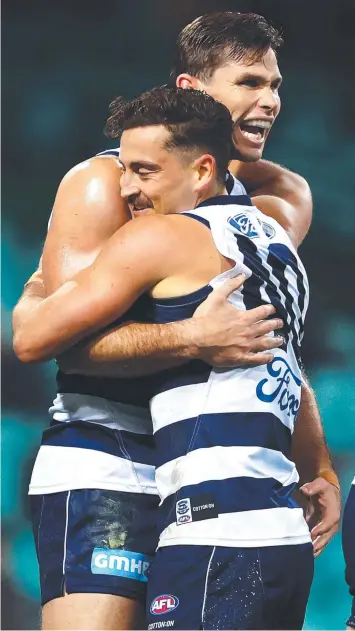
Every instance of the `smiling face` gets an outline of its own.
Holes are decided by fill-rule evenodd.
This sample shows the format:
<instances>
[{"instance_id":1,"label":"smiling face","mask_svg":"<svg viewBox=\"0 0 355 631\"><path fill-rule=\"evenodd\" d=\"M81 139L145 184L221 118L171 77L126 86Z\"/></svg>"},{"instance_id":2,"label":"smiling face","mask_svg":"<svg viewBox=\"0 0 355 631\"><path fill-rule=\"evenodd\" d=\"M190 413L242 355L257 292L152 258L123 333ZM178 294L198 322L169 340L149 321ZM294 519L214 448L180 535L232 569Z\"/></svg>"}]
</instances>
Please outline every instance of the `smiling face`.
<instances>
[{"instance_id":1,"label":"smiling face","mask_svg":"<svg viewBox=\"0 0 355 631\"><path fill-rule=\"evenodd\" d=\"M264 146L272 125L280 111L280 98L278 92L282 79L279 71L275 52L270 48L265 54L260 61L250 64L243 60L236 62L229 61L215 70L210 79L203 81L185 74L178 76L177 85L181 87L203 90L222 103L229 109L233 122L233 142L235 150L234 158L247 162L258 161L262 156Z\"/></svg>"},{"instance_id":2,"label":"smiling face","mask_svg":"<svg viewBox=\"0 0 355 631\"><path fill-rule=\"evenodd\" d=\"M127 201L132 215L136 216L144 214L166 214L194 208L199 199L201 186L201 180L198 160L194 161L176 151L167 150L166 144L170 137L168 130L162 125L151 125L146 127L138 127L126 130L122 133L120 149L120 162L122 163L121 194ZM210 157L213 170L213 157L205 156L208 161ZM211 171L210 181L216 180Z\"/></svg>"}]
</instances>

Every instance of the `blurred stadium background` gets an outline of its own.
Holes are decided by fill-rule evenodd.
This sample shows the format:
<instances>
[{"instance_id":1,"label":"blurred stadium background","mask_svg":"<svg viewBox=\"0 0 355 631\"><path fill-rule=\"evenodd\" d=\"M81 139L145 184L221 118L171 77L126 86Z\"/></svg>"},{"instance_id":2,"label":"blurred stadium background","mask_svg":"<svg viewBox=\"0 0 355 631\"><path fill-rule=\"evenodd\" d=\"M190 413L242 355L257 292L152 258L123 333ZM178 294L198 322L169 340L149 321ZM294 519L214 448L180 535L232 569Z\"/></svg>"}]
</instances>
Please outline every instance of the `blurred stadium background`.
<instances>
[{"instance_id":1,"label":"blurred stadium background","mask_svg":"<svg viewBox=\"0 0 355 631\"><path fill-rule=\"evenodd\" d=\"M201 14L219 9L260 12L284 30L285 44L279 58L284 81L281 93L283 108L264 155L306 176L314 193L314 223L301 252L311 280L311 302L305 336L304 361L317 393L332 454L346 494L355 471L355 301L352 278L355 267L354 244L355 231L354 190L355 141L354 114L354 40L355 4L353 0L249 0L182 0L168 3L163 0L93 1L4 0L3 9L3 141L2 316L3 320L2 399L2 629L36 629L39 623L39 599L38 574L26 495L31 468L47 418L46 410L54 393L54 365L22 366L12 354L10 314L26 280L37 265L56 189L62 176L74 164L110 146L102 132L109 101L119 94L132 96L149 87L167 82L174 38L182 26ZM306 629L343 629L350 603L345 582L339 534L318 560L306 622Z\"/></svg>"}]
</instances>

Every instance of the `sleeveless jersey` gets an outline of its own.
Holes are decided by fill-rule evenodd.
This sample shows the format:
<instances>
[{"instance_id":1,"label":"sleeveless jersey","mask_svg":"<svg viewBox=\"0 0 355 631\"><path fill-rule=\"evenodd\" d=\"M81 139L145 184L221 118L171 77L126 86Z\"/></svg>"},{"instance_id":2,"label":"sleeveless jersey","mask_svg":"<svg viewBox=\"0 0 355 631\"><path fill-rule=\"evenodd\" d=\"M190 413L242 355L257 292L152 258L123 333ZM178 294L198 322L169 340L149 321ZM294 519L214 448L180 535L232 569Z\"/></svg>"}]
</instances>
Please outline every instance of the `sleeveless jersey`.
<instances>
[{"instance_id":1,"label":"sleeveless jersey","mask_svg":"<svg viewBox=\"0 0 355 631\"><path fill-rule=\"evenodd\" d=\"M249 197L245 196L223 196L208 200L186 215L203 223L210 228L217 248L223 256L235 261L235 267L213 279L207 286L187 296L154 301L153 320L159 322L170 322L190 317L212 289L230 277L242 271L247 277L242 289L232 294L229 301L240 309L249 309L259 305L272 303L284 322L284 345L273 351L274 359L266 366L243 369L213 369L202 361L195 361L156 376L150 405L156 446L156 481L161 500L160 510L161 546L182 544L240 546L262 546L305 543L310 541L310 534L301 509L291 497L299 479L294 463L290 459L291 440L300 402L301 386L300 350L309 291L306 272L286 232L275 220L266 216L253 206Z\"/></svg>"},{"instance_id":2,"label":"sleeveless jersey","mask_svg":"<svg viewBox=\"0 0 355 631\"><path fill-rule=\"evenodd\" d=\"M57 377L57 396L49 410L51 425L44 433L32 474L29 494L43 494L85 488L95 488L157 495L155 480L155 455L149 406L150 392L150 378L138 378L116 379L69 375L59 371ZM143 295L120 321L152 322L151 299ZM226 175L226 186L228 191L236 193L244 192L244 186L230 174ZM119 156L119 148L97 154Z\"/></svg>"}]
</instances>

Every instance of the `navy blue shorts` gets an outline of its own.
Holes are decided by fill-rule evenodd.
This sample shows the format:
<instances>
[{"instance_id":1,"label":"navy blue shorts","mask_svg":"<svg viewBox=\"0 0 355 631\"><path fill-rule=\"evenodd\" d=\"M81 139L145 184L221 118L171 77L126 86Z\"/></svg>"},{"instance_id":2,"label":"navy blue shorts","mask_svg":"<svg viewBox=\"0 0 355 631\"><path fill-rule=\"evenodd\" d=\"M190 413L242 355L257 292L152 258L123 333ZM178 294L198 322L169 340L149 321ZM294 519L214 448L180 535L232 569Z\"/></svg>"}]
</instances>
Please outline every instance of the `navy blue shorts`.
<instances>
[{"instance_id":1,"label":"navy blue shorts","mask_svg":"<svg viewBox=\"0 0 355 631\"><path fill-rule=\"evenodd\" d=\"M175 631L181 629L301 629L303 623L313 575L314 562L312 544L258 548L236 548L183 545L164 547L158 550L149 570L148 577L147 609L148 629L171 628Z\"/></svg>"},{"instance_id":2,"label":"navy blue shorts","mask_svg":"<svg viewBox=\"0 0 355 631\"><path fill-rule=\"evenodd\" d=\"M351 614L346 624L351 627L355 627L355 486L353 483L344 510L342 532L342 541L346 567L345 577L348 584L350 593L353 597Z\"/></svg>"},{"instance_id":3,"label":"navy blue shorts","mask_svg":"<svg viewBox=\"0 0 355 631\"><path fill-rule=\"evenodd\" d=\"M66 593L100 593L117 595L145 601L147 580L146 573L156 549L158 536L156 528L156 510L159 500L157 496L120 492L108 490L72 490L72 491L30 496L33 530L40 573L42 605L49 601Z\"/></svg>"}]
</instances>

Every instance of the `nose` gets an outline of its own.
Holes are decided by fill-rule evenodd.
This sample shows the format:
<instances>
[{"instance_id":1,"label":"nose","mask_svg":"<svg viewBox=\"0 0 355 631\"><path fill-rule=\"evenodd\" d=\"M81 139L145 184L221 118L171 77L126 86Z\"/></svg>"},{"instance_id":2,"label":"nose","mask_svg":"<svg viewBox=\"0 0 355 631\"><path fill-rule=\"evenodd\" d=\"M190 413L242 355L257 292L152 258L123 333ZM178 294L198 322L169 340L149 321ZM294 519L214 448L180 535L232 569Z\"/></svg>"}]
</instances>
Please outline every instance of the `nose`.
<instances>
[{"instance_id":1,"label":"nose","mask_svg":"<svg viewBox=\"0 0 355 631\"><path fill-rule=\"evenodd\" d=\"M269 113L277 114L280 108L280 99L277 91L274 90L270 87L265 87L262 91L259 100L259 106L265 111Z\"/></svg>"},{"instance_id":2,"label":"nose","mask_svg":"<svg viewBox=\"0 0 355 631\"><path fill-rule=\"evenodd\" d=\"M127 200L131 197L139 196L140 190L130 175L126 173L122 173L120 180L121 194L122 197Z\"/></svg>"}]
</instances>

